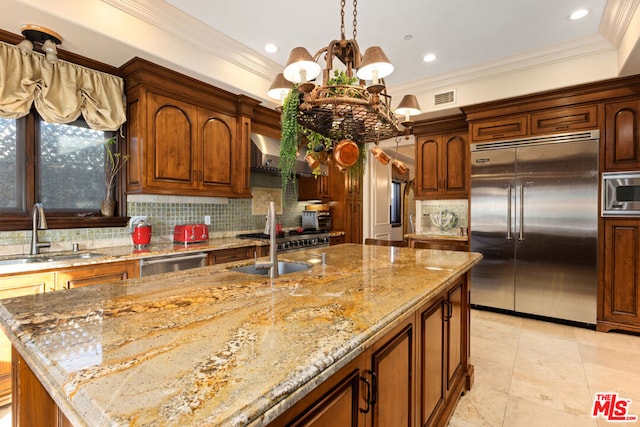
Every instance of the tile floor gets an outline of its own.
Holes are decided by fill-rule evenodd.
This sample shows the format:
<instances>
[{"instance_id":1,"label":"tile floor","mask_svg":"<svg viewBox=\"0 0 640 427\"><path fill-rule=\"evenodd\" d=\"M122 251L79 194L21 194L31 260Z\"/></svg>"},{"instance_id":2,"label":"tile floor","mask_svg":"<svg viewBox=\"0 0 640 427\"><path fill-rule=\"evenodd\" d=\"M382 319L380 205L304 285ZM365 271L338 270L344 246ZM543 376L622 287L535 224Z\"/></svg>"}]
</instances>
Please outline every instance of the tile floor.
<instances>
[{"instance_id":1,"label":"tile floor","mask_svg":"<svg viewBox=\"0 0 640 427\"><path fill-rule=\"evenodd\" d=\"M591 412L595 392L617 392L621 398L632 399L627 413L640 416L640 337L617 333L601 333L585 329L472 309L471 346L472 362L475 366L475 382L472 390L462 397L448 427L502 426L507 427L569 427L640 426L640 421L633 423L609 423L602 418L592 419ZM11 427L10 405L0 409L0 427Z\"/></svg>"},{"instance_id":2,"label":"tile floor","mask_svg":"<svg viewBox=\"0 0 640 427\"><path fill-rule=\"evenodd\" d=\"M585 329L484 311L472 310L471 343L471 358L475 368L475 382L472 390L462 397L450 422L449 427L490 426L518 427L523 426L590 426L594 427L613 426L640 426L640 337L618 333L602 333ZM592 418L591 413L594 397L596 392L617 392L620 398L632 399L627 414L639 416L637 422L606 422L603 417Z\"/></svg>"}]
</instances>

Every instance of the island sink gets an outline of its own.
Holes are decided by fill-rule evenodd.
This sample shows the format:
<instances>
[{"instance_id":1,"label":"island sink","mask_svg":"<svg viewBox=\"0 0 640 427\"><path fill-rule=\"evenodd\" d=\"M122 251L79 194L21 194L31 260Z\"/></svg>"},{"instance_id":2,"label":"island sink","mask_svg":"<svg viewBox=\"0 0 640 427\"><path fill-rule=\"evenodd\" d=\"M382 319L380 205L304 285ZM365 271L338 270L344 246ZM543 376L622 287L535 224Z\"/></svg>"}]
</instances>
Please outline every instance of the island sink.
<instances>
[{"instance_id":1,"label":"island sink","mask_svg":"<svg viewBox=\"0 0 640 427\"><path fill-rule=\"evenodd\" d=\"M278 271L280 275L292 273L309 269L311 265L303 263L279 261L278 264ZM246 266L231 268L228 270L251 274L263 275L267 276L269 273L269 269L259 269L256 265L252 264Z\"/></svg>"}]
</instances>

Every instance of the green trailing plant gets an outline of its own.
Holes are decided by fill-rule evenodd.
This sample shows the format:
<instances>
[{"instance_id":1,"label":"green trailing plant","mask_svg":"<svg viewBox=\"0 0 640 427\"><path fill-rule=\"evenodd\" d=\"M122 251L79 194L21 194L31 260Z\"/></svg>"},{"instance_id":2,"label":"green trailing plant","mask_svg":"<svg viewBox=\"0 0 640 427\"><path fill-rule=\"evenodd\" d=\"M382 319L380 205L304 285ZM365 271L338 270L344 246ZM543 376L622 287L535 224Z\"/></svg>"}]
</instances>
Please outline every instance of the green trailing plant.
<instances>
[{"instance_id":1,"label":"green trailing plant","mask_svg":"<svg viewBox=\"0 0 640 427\"><path fill-rule=\"evenodd\" d=\"M296 86L294 83L283 103L281 122L280 168L282 173L282 192L284 197L288 183L291 182L295 185L295 166L299 141L298 108L299 110L300 96Z\"/></svg>"},{"instance_id":2,"label":"green trailing plant","mask_svg":"<svg viewBox=\"0 0 640 427\"><path fill-rule=\"evenodd\" d=\"M331 86L336 85L355 85L358 81L357 77L351 77L346 74L343 70L334 70L334 76L328 80L327 84Z\"/></svg>"},{"instance_id":3,"label":"green trailing plant","mask_svg":"<svg viewBox=\"0 0 640 427\"><path fill-rule=\"evenodd\" d=\"M106 189L105 200L110 200L114 183L117 176L129 159L130 155L123 155L116 151L117 145L116 136L114 136L104 141L106 155L105 164L105 183Z\"/></svg>"},{"instance_id":4,"label":"green trailing plant","mask_svg":"<svg viewBox=\"0 0 640 427\"><path fill-rule=\"evenodd\" d=\"M330 151L333 146L333 140L312 130L303 128L304 127L300 126L301 132L306 136L308 153L310 152L316 159L321 160L321 153ZM312 172L316 178L322 174L321 166L317 166Z\"/></svg>"},{"instance_id":5,"label":"green trailing plant","mask_svg":"<svg viewBox=\"0 0 640 427\"><path fill-rule=\"evenodd\" d=\"M363 143L358 144L359 150L359 154L358 159L355 164L348 169L347 173L349 173L350 178L355 179L359 179L359 177L363 176L365 172L366 165L367 149L367 145Z\"/></svg>"}]
</instances>

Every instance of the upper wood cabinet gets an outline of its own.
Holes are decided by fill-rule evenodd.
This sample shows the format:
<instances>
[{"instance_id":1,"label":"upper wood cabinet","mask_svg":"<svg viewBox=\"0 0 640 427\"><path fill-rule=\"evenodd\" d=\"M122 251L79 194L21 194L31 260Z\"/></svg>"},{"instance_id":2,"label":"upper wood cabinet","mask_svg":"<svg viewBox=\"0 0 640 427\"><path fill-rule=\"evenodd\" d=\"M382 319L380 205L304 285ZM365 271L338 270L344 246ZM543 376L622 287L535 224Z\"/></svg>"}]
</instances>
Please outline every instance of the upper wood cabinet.
<instances>
[{"instance_id":1,"label":"upper wood cabinet","mask_svg":"<svg viewBox=\"0 0 640 427\"><path fill-rule=\"evenodd\" d=\"M416 179L415 198L420 199L433 199L462 198L467 197L469 188L469 173L468 169L469 149L467 142L467 132L458 132L453 134L422 136L418 136L416 146Z\"/></svg>"},{"instance_id":2,"label":"upper wood cabinet","mask_svg":"<svg viewBox=\"0 0 640 427\"><path fill-rule=\"evenodd\" d=\"M590 105L575 106L538 110L530 113L482 120L474 120L470 122L471 143L513 139L531 136L572 132L582 130L598 128L598 109L596 104Z\"/></svg>"},{"instance_id":3,"label":"upper wood cabinet","mask_svg":"<svg viewBox=\"0 0 640 427\"><path fill-rule=\"evenodd\" d=\"M232 94L140 59L136 58L122 67L127 89L128 114L127 131L127 153L131 156L127 166L127 180L126 189L128 193L140 193L240 197L250 197L249 151L252 111L259 102L249 98Z\"/></svg>"},{"instance_id":4,"label":"upper wood cabinet","mask_svg":"<svg viewBox=\"0 0 640 427\"><path fill-rule=\"evenodd\" d=\"M298 201L313 200L319 200L326 201L330 200L329 183L329 179L327 175L322 175L315 177L301 177L297 179L298 189Z\"/></svg>"},{"instance_id":5,"label":"upper wood cabinet","mask_svg":"<svg viewBox=\"0 0 640 427\"><path fill-rule=\"evenodd\" d=\"M624 101L605 104L605 154L604 169L607 171L626 170L632 170L640 168L640 101L639 99Z\"/></svg>"},{"instance_id":6,"label":"upper wood cabinet","mask_svg":"<svg viewBox=\"0 0 640 427\"><path fill-rule=\"evenodd\" d=\"M473 142L515 138L526 136L528 132L528 115L486 120L471 123L471 137Z\"/></svg>"}]
</instances>

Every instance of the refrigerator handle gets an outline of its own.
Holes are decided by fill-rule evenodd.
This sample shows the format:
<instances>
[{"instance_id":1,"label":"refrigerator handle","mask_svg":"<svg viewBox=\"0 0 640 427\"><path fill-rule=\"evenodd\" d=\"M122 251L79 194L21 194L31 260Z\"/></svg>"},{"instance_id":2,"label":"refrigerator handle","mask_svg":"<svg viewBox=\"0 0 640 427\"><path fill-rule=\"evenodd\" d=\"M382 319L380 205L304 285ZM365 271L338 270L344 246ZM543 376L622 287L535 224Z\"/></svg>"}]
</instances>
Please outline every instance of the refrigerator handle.
<instances>
[{"instance_id":1,"label":"refrigerator handle","mask_svg":"<svg viewBox=\"0 0 640 427\"><path fill-rule=\"evenodd\" d=\"M524 185L523 183L520 187L520 197L519 212L520 216L519 227L519 231L518 240L520 241L524 241L524 225L523 227L524 219Z\"/></svg>"},{"instance_id":2,"label":"refrigerator handle","mask_svg":"<svg viewBox=\"0 0 640 427\"><path fill-rule=\"evenodd\" d=\"M507 216L507 231L506 240L511 240L513 239L512 232L512 186L509 184L507 187L507 211L508 209Z\"/></svg>"}]
</instances>

